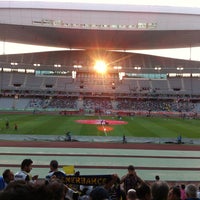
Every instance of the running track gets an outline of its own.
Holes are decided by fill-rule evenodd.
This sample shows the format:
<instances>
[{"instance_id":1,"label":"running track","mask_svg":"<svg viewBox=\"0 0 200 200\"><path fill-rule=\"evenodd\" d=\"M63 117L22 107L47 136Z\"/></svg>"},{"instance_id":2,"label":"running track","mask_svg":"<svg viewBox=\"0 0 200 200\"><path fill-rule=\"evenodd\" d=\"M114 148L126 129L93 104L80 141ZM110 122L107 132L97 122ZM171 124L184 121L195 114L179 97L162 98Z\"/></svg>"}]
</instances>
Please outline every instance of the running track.
<instances>
[{"instance_id":1,"label":"running track","mask_svg":"<svg viewBox=\"0 0 200 200\"><path fill-rule=\"evenodd\" d=\"M129 164L133 164L141 177L147 177L148 180L153 180L155 174L158 174L167 180L178 179L187 173L187 175L182 178L182 181L197 181L200 169L200 146L198 145L171 144L133 143L121 144L123 143L113 143L81 142L62 142L18 141L0 141L0 172L2 173L5 168L10 168L15 170L19 169L22 158L28 157L33 159L35 164L34 168L41 171L48 171L49 163L50 159L60 159L59 162L62 166L70 160L75 167L77 169L82 172L100 173L120 171L119 175L126 173L126 169ZM86 163L82 163L85 159ZM78 151L74 153L75 149ZM114 163L112 166L112 159ZM66 161L63 159L69 159ZM107 164L108 161L111 164Z\"/></svg>"}]
</instances>

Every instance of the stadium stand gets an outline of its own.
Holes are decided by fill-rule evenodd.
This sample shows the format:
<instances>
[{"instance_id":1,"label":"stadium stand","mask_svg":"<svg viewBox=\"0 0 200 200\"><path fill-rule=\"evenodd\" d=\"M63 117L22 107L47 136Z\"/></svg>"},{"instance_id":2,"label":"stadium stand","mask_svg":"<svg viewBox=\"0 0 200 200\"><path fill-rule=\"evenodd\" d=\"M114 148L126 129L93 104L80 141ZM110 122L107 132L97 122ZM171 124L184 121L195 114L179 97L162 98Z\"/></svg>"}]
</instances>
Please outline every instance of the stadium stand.
<instances>
[{"instance_id":1,"label":"stadium stand","mask_svg":"<svg viewBox=\"0 0 200 200\"><path fill-rule=\"evenodd\" d=\"M9 95L30 95L28 96L39 94L43 95L54 96L60 95L71 96L89 96L93 96L122 97L126 98L127 97L138 98L143 97L155 97L162 96L168 98L175 98L178 96L182 99L190 97L190 99L194 99L200 95L199 80L198 78L194 78L188 77L187 78L179 77L163 79L149 79L139 78L129 79L125 78L122 80L110 78L111 79L105 80L92 74L87 78L86 73L84 76L84 80L74 79L69 76L37 76L33 74L27 74L15 72L0 72L1 79L0 84L0 93L2 96Z\"/></svg>"},{"instance_id":2,"label":"stadium stand","mask_svg":"<svg viewBox=\"0 0 200 200\"><path fill-rule=\"evenodd\" d=\"M13 73L10 80L12 86L17 87L15 88L19 87L24 86L25 80L26 79L26 75L23 73Z\"/></svg>"},{"instance_id":3,"label":"stadium stand","mask_svg":"<svg viewBox=\"0 0 200 200\"><path fill-rule=\"evenodd\" d=\"M169 83L170 89L174 91L182 91L183 87L182 80L182 78L170 78L168 79Z\"/></svg>"},{"instance_id":4,"label":"stadium stand","mask_svg":"<svg viewBox=\"0 0 200 200\"><path fill-rule=\"evenodd\" d=\"M168 80L162 79L153 79L151 80L152 86L152 88L155 93L163 94L167 94L169 90Z\"/></svg>"},{"instance_id":5,"label":"stadium stand","mask_svg":"<svg viewBox=\"0 0 200 200\"><path fill-rule=\"evenodd\" d=\"M44 82L44 77L38 77L33 74L29 74L27 77L25 84L25 87L29 90L34 90L38 89L36 90L41 90L43 86Z\"/></svg>"}]
</instances>

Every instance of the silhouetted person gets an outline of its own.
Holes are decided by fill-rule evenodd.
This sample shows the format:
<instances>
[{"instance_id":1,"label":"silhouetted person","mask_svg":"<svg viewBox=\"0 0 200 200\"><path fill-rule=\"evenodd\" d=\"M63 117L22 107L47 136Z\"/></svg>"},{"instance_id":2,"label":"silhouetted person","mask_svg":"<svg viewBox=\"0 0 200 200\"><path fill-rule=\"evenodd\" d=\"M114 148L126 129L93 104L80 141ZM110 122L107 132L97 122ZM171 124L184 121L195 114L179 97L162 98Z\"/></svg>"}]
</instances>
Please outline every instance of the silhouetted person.
<instances>
[{"instance_id":1,"label":"silhouetted person","mask_svg":"<svg viewBox=\"0 0 200 200\"><path fill-rule=\"evenodd\" d=\"M5 125L7 130L9 127L9 121L7 120Z\"/></svg>"},{"instance_id":2,"label":"silhouetted person","mask_svg":"<svg viewBox=\"0 0 200 200\"><path fill-rule=\"evenodd\" d=\"M155 177L155 181L159 181L160 179L159 175L156 175Z\"/></svg>"},{"instance_id":3,"label":"silhouetted person","mask_svg":"<svg viewBox=\"0 0 200 200\"><path fill-rule=\"evenodd\" d=\"M16 123L14 126L14 130L17 131L18 129L18 125Z\"/></svg>"},{"instance_id":4,"label":"silhouetted person","mask_svg":"<svg viewBox=\"0 0 200 200\"><path fill-rule=\"evenodd\" d=\"M126 137L127 136L123 135L123 144L127 143Z\"/></svg>"}]
</instances>

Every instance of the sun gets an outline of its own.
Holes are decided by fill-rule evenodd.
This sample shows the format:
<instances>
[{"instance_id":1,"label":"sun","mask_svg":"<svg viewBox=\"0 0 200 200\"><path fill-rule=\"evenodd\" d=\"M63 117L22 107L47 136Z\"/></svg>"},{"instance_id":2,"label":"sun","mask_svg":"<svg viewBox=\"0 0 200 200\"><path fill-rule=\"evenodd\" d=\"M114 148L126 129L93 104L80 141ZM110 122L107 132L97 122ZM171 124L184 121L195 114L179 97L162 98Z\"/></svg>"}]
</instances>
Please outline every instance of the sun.
<instances>
[{"instance_id":1,"label":"sun","mask_svg":"<svg viewBox=\"0 0 200 200\"><path fill-rule=\"evenodd\" d=\"M106 63L102 60L97 60L95 63L94 68L96 72L101 73L106 73L107 69L107 67Z\"/></svg>"}]
</instances>

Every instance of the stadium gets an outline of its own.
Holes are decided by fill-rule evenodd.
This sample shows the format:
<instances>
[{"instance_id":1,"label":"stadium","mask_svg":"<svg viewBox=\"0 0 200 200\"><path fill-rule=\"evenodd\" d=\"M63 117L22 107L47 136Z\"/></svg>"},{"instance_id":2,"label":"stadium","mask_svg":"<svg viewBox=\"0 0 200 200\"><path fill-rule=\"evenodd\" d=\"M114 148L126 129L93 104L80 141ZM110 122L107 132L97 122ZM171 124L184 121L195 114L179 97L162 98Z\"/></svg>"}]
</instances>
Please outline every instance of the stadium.
<instances>
[{"instance_id":1,"label":"stadium","mask_svg":"<svg viewBox=\"0 0 200 200\"><path fill-rule=\"evenodd\" d=\"M0 172L9 167L15 171L19 168L21 160L27 156L33 158L35 166L33 173L39 174L41 178L48 170L49 161L54 158L58 160L61 166L72 165L83 174L111 174L116 173L120 176L126 173L127 166L133 164L142 178L151 182L157 174L169 182L197 182L200 162L198 153L200 141L199 133L200 101L200 61L170 58L132 52L131 50L198 47L200 43L199 14L199 8L194 8L155 6L100 4L98 6L93 3L87 4L56 2L40 3L13 1L0 2L0 40L4 42L13 42L56 47L64 49L53 51L0 55L0 161Z\"/></svg>"}]
</instances>

